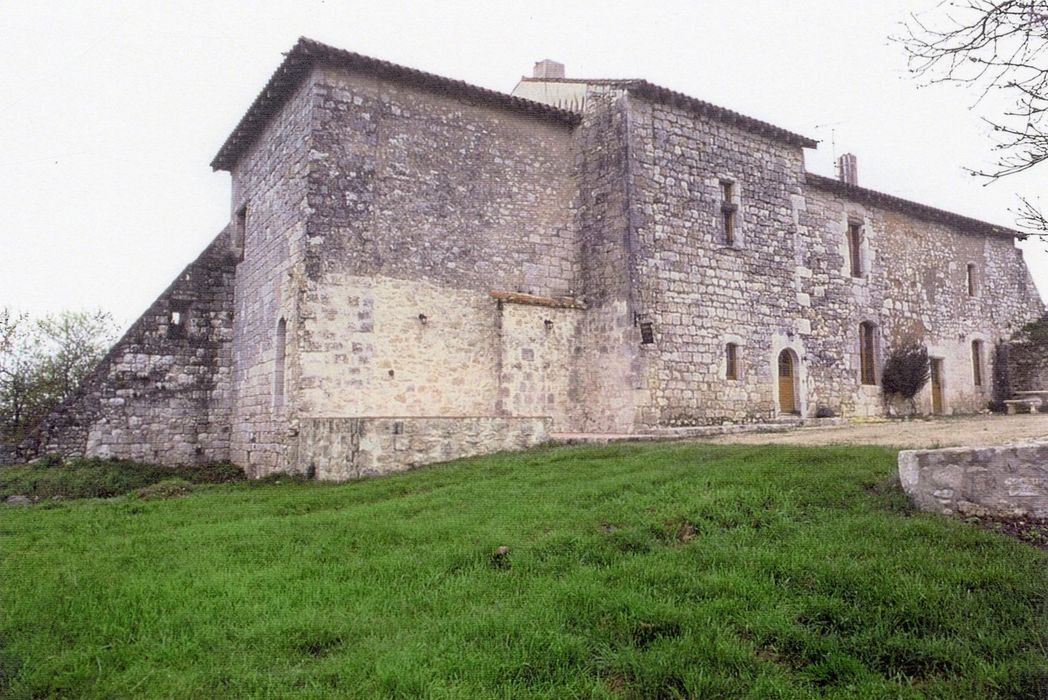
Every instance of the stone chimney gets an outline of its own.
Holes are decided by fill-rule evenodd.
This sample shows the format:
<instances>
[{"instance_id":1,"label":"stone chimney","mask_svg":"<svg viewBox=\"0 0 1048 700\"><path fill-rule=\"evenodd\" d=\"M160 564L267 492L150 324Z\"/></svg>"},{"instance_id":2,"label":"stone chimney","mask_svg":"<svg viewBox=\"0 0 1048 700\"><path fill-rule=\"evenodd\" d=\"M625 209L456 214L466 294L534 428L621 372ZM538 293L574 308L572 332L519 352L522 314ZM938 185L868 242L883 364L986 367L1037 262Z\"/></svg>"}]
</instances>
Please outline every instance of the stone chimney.
<instances>
[{"instance_id":1,"label":"stone chimney","mask_svg":"<svg viewBox=\"0 0 1048 700\"><path fill-rule=\"evenodd\" d=\"M533 77L540 79L563 79L565 76L565 68L564 64L547 59L534 63Z\"/></svg>"},{"instance_id":2,"label":"stone chimney","mask_svg":"<svg viewBox=\"0 0 1048 700\"><path fill-rule=\"evenodd\" d=\"M857 159L854 154L846 153L839 157L837 161L837 167L838 179L843 183L858 186L857 175Z\"/></svg>"}]
</instances>

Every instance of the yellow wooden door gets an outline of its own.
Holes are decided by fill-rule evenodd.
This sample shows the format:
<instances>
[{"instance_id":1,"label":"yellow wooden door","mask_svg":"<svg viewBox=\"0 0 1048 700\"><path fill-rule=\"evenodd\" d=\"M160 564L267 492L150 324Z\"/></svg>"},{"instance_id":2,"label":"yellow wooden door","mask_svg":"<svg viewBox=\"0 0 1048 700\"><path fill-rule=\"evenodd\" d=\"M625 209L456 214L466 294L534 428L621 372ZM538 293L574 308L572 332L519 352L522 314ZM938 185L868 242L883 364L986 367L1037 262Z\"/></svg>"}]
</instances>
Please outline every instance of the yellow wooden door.
<instances>
[{"instance_id":1,"label":"yellow wooden door","mask_svg":"<svg viewBox=\"0 0 1048 700\"><path fill-rule=\"evenodd\" d=\"M778 360L778 380L780 412L785 413L796 413L795 388L795 369L792 354L787 350L783 350L780 354Z\"/></svg>"},{"instance_id":2,"label":"yellow wooden door","mask_svg":"<svg viewBox=\"0 0 1048 700\"><path fill-rule=\"evenodd\" d=\"M935 415L941 415L943 411L942 372L943 359L934 358L930 360L930 376L932 400L932 413Z\"/></svg>"}]
</instances>

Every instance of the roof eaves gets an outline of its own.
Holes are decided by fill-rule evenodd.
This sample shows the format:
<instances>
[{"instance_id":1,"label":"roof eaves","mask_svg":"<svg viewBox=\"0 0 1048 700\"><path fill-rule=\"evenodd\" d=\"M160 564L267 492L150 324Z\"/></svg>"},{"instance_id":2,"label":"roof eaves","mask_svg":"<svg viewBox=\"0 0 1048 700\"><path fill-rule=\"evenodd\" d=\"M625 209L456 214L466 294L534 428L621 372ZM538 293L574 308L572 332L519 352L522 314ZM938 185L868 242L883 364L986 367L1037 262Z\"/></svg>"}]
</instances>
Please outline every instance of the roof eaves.
<instances>
[{"instance_id":1,"label":"roof eaves","mask_svg":"<svg viewBox=\"0 0 1048 700\"><path fill-rule=\"evenodd\" d=\"M859 186L848 184L832 178L811 173L806 173L806 182L811 185L857 201L909 214L922 219L945 224L973 233L1011 238L1026 239L1026 234L1010 228L967 217L962 215Z\"/></svg>"},{"instance_id":2,"label":"roof eaves","mask_svg":"<svg viewBox=\"0 0 1048 700\"><path fill-rule=\"evenodd\" d=\"M816 140L787 130L777 126L669 89L640 79L625 86L629 92L666 104L680 107L692 112L728 123L748 131L754 132L791 145L807 148L816 148L818 144Z\"/></svg>"},{"instance_id":3,"label":"roof eaves","mask_svg":"<svg viewBox=\"0 0 1048 700\"><path fill-rule=\"evenodd\" d=\"M522 112L574 126L580 122L581 116L574 112L492 90L333 47L303 37L285 54L285 58L224 143L211 163L213 170L231 170L245 150L253 143L272 116L290 96L314 65L329 65L355 68L383 78L430 89L438 89L442 92L481 103Z\"/></svg>"}]
</instances>

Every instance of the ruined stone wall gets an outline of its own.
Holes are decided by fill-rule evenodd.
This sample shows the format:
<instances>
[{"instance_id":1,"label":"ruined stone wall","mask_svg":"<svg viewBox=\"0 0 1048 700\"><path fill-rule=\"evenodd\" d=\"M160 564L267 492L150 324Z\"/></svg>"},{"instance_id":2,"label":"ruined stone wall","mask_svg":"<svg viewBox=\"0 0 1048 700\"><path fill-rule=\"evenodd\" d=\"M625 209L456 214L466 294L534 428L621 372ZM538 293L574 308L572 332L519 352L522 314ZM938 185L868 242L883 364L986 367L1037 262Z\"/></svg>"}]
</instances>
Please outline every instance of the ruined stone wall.
<instances>
[{"instance_id":1,"label":"ruined stone wall","mask_svg":"<svg viewBox=\"0 0 1048 700\"><path fill-rule=\"evenodd\" d=\"M17 457L24 460L51 453L120 458L163 464L203 464L228 460L231 416L231 340L233 332L234 260L229 251L228 230L223 232L171 285L130 328L82 385L18 446Z\"/></svg>"},{"instance_id":2,"label":"ruined stone wall","mask_svg":"<svg viewBox=\"0 0 1048 700\"><path fill-rule=\"evenodd\" d=\"M898 212L852 202L834 194L809 186L800 220L810 246L808 287L814 313L813 331L823 336L824 360L815 368L817 400L851 414L876 414L882 411L878 387L858 386L858 324L866 320L877 324L879 332L878 371L893 347L909 339L921 339L928 347L930 356L943 359L945 414L982 411L993 398L994 345L1043 312L1042 304L1020 253L1011 239L974 234ZM863 223L864 277L852 278L848 271L846 234L849 218ZM983 341L982 386L975 386L971 341ZM976 295L968 295L966 266L971 262L976 268ZM930 386L918 398L919 411L931 413Z\"/></svg>"},{"instance_id":3,"label":"ruined stone wall","mask_svg":"<svg viewBox=\"0 0 1048 700\"><path fill-rule=\"evenodd\" d=\"M503 352L515 353L500 333L500 312L491 291L523 292L550 297L570 296L577 289L578 257L573 215L576 196L571 129L566 125L467 102L431 91L375 79L343 69L321 69L315 74L314 120L309 180L310 215L305 256L307 287L300 313L300 393L295 402L298 417L357 416L456 417L495 416L499 409L499 371ZM535 402L518 400L525 393L538 396L547 378L539 377L535 386L502 404L504 414L533 408ZM528 343L531 331L544 328L544 317L534 317L529 332L512 331Z\"/></svg>"},{"instance_id":4,"label":"ruined stone wall","mask_svg":"<svg viewBox=\"0 0 1048 700\"><path fill-rule=\"evenodd\" d=\"M314 85L312 77L305 80L266 127L252 147L243 155L232 172L231 216L236 226L237 212L246 207L242 261L238 263L235 302L236 322L233 345L235 406L231 458L251 475L260 476L283 467L288 462L288 444L293 435L296 387L300 376L298 351L302 332L300 310L307 287L303 284L307 221L310 211L307 199L307 187L313 115ZM286 322L285 393L282 403L276 396L277 327L281 317Z\"/></svg>"},{"instance_id":5,"label":"ruined stone wall","mask_svg":"<svg viewBox=\"0 0 1048 700\"><path fill-rule=\"evenodd\" d=\"M791 202L802 192L803 164L800 149L676 107L632 97L630 103L631 128L636 136L631 184L638 265L636 276L640 312L651 317L656 343L644 349L651 357L646 382L652 387L654 407L648 422L665 427L774 418L777 412L773 378L774 358L783 347L793 348L800 357L810 354L810 321L794 276L800 253ZM732 181L736 205L734 246L725 244L721 222L722 180ZM725 380L724 346L731 341L739 346L739 380ZM810 400L802 390L801 409L808 413Z\"/></svg>"},{"instance_id":6,"label":"ruined stone wall","mask_svg":"<svg viewBox=\"0 0 1048 700\"><path fill-rule=\"evenodd\" d=\"M970 447L900 452L898 458L899 475L904 490L921 510L947 514L1048 519L1048 443L996 447Z\"/></svg>"}]
</instances>

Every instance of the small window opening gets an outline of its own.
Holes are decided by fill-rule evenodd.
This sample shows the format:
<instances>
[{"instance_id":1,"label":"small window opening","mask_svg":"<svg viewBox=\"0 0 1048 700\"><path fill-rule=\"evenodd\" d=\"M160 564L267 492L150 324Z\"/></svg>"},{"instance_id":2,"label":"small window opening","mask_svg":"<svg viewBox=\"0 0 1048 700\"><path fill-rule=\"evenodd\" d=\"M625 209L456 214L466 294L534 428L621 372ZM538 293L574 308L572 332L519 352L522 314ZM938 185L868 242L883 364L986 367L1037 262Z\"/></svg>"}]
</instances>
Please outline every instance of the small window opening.
<instances>
[{"instance_id":1,"label":"small window opening","mask_svg":"<svg viewBox=\"0 0 1048 700\"><path fill-rule=\"evenodd\" d=\"M279 409L284 406L285 390L286 339L286 320L282 318L278 321L275 342L274 390L273 392L274 400L274 408Z\"/></svg>"},{"instance_id":2,"label":"small window opening","mask_svg":"<svg viewBox=\"0 0 1048 700\"><path fill-rule=\"evenodd\" d=\"M180 326L182 323L182 315L180 311L171 311L170 324L173 326Z\"/></svg>"},{"instance_id":3,"label":"small window opening","mask_svg":"<svg viewBox=\"0 0 1048 700\"><path fill-rule=\"evenodd\" d=\"M725 347L726 370L725 375L727 380L738 380L738 367L737 344L733 343L727 343Z\"/></svg>"},{"instance_id":4,"label":"small window opening","mask_svg":"<svg viewBox=\"0 0 1048 700\"><path fill-rule=\"evenodd\" d=\"M973 263L968 263L966 267L966 283L967 293L969 297L975 297L977 294L976 267Z\"/></svg>"},{"instance_id":5,"label":"small window opening","mask_svg":"<svg viewBox=\"0 0 1048 700\"><path fill-rule=\"evenodd\" d=\"M736 210L737 208L734 202L734 183L730 181L721 181L721 188L722 198L721 207L723 234L723 242L730 247L735 245Z\"/></svg>"},{"instance_id":6,"label":"small window opening","mask_svg":"<svg viewBox=\"0 0 1048 700\"><path fill-rule=\"evenodd\" d=\"M973 382L975 386L980 387L983 385L983 363L982 359L983 351L981 341L976 340L971 343L973 378Z\"/></svg>"},{"instance_id":7,"label":"small window opening","mask_svg":"<svg viewBox=\"0 0 1048 700\"><path fill-rule=\"evenodd\" d=\"M234 249L238 257L239 262L244 260L246 232L247 210L247 205L244 205L236 212L234 234Z\"/></svg>"},{"instance_id":8,"label":"small window opening","mask_svg":"<svg viewBox=\"0 0 1048 700\"><path fill-rule=\"evenodd\" d=\"M649 321L639 323L641 334L642 344L654 344L653 324Z\"/></svg>"},{"instance_id":9,"label":"small window opening","mask_svg":"<svg viewBox=\"0 0 1048 700\"><path fill-rule=\"evenodd\" d=\"M849 252L850 272L852 277L861 278L863 274L861 245L862 233L862 224L851 222L853 223L849 223L847 236Z\"/></svg>"},{"instance_id":10,"label":"small window opening","mask_svg":"<svg viewBox=\"0 0 1048 700\"><path fill-rule=\"evenodd\" d=\"M876 327L871 322L862 322L859 327L860 355L860 369L861 383L865 385L876 385L875 335L876 331Z\"/></svg>"}]
</instances>

